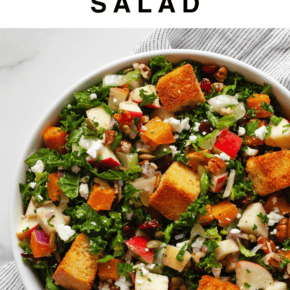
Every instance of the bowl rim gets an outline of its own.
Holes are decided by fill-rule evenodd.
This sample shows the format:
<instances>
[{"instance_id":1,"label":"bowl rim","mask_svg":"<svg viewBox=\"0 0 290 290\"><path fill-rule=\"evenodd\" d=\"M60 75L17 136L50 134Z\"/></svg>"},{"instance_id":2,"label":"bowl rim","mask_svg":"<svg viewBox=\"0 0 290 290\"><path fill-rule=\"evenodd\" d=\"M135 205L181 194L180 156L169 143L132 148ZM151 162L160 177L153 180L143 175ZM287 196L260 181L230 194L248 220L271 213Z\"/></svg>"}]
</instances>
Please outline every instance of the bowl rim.
<instances>
[{"instance_id":1,"label":"bowl rim","mask_svg":"<svg viewBox=\"0 0 290 290\"><path fill-rule=\"evenodd\" d=\"M65 102L73 92L82 85L95 77L95 83L97 82L97 78L104 76L104 71L110 71L115 72L116 67L124 65L129 62L133 64L135 62L141 59L157 56L172 57L182 55L186 58L187 56L193 59L195 57L203 57L211 59L213 63L223 62L221 63L230 63L239 68L251 72L255 75L261 77L265 83L270 83L273 87L273 85L284 95L290 100L290 92L281 84L272 77L260 70L246 63L234 58L220 54L206 51L186 49L169 49L167 50L156 50L128 56L114 61L94 70L75 82L58 97L48 108L32 130L25 142L25 144L20 155L12 181L9 204L9 232L14 260L16 263L17 268L22 281L26 289L31 289L31 283L30 276L25 276L23 272L25 264L22 261L19 251L18 240L15 233L16 196L19 192L19 179L20 175L23 170L23 165L30 148L33 144L32 140L52 115L55 109Z\"/></svg>"}]
</instances>

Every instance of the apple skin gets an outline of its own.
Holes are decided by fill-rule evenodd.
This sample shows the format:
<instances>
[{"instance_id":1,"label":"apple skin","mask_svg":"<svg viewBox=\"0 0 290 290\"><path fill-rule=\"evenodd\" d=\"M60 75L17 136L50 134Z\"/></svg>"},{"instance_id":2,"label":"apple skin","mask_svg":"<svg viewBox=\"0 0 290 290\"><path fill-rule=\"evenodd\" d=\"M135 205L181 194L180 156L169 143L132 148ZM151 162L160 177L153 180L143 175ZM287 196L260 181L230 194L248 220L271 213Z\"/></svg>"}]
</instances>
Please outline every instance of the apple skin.
<instances>
[{"instance_id":1,"label":"apple skin","mask_svg":"<svg viewBox=\"0 0 290 290\"><path fill-rule=\"evenodd\" d=\"M137 256L139 257L140 261L144 262L145 263L153 263L154 255L154 249L148 249L146 246L146 245L151 239L147 237L143 236L137 236L133 238L125 242L125 243L130 250Z\"/></svg>"},{"instance_id":2,"label":"apple skin","mask_svg":"<svg viewBox=\"0 0 290 290\"><path fill-rule=\"evenodd\" d=\"M235 158L240 148L243 141L243 139L226 129L223 129L217 139L214 145L214 150L217 152L221 151L225 153L231 157L231 160Z\"/></svg>"},{"instance_id":3,"label":"apple skin","mask_svg":"<svg viewBox=\"0 0 290 290\"><path fill-rule=\"evenodd\" d=\"M212 179L212 182L211 189L213 192L217 192L221 190L225 185L227 181L228 173L229 172L226 172L219 175L211 175Z\"/></svg>"},{"instance_id":4,"label":"apple skin","mask_svg":"<svg viewBox=\"0 0 290 290\"><path fill-rule=\"evenodd\" d=\"M103 167L109 168L119 166L120 164L120 163L116 157L112 150L105 146L104 146L101 151L102 161L101 159L100 165Z\"/></svg>"},{"instance_id":5,"label":"apple skin","mask_svg":"<svg viewBox=\"0 0 290 290\"><path fill-rule=\"evenodd\" d=\"M274 285L274 281L270 273L263 267L258 264L246 261L240 261L236 264L235 271L236 269L237 286L242 290L246 290L245 283L247 283L251 286L247 290L265 289L265 287Z\"/></svg>"}]
</instances>

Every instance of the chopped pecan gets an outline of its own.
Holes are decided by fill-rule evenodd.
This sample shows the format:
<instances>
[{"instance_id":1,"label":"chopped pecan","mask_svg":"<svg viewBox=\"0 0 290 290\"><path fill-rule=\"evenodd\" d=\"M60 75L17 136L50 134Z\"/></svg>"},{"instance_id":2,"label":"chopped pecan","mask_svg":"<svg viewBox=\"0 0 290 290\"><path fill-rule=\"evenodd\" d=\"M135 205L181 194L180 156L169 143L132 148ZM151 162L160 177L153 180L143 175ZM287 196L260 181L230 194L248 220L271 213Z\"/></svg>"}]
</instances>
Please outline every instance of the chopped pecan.
<instances>
[{"instance_id":1,"label":"chopped pecan","mask_svg":"<svg viewBox=\"0 0 290 290\"><path fill-rule=\"evenodd\" d=\"M149 80L151 76L151 70L147 65L139 63L135 63L134 62L133 67L135 70L139 70L142 76L145 80Z\"/></svg>"},{"instance_id":2,"label":"chopped pecan","mask_svg":"<svg viewBox=\"0 0 290 290\"><path fill-rule=\"evenodd\" d=\"M111 131L107 130L106 132L105 130L105 144L108 146L112 145L113 141L114 143L115 135L115 131Z\"/></svg>"},{"instance_id":3,"label":"chopped pecan","mask_svg":"<svg viewBox=\"0 0 290 290\"><path fill-rule=\"evenodd\" d=\"M287 219L286 217L281 220L280 221L276 227L277 233L276 232L276 237L279 242L283 242L288 236L288 217Z\"/></svg>"},{"instance_id":4,"label":"chopped pecan","mask_svg":"<svg viewBox=\"0 0 290 290\"><path fill-rule=\"evenodd\" d=\"M221 174L225 172L227 168L227 164L219 158L218 157L214 157L210 159L208 163L208 167L209 171L216 175L217 175Z\"/></svg>"},{"instance_id":5,"label":"chopped pecan","mask_svg":"<svg viewBox=\"0 0 290 290\"><path fill-rule=\"evenodd\" d=\"M122 152L125 153L130 153L132 150L132 144L129 142L125 140L122 140L120 144L121 146Z\"/></svg>"},{"instance_id":6,"label":"chopped pecan","mask_svg":"<svg viewBox=\"0 0 290 290\"><path fill-rule=\"evenodd\" d=\"M217 65L202 65L201 70L202 68L202 71L208 74L212 74L217 71L218 67Z\"/></svg>"},{"instance_id":7,"label":"chopped pecan","mask_svg":"<svg viewBox=\"0 0 290 290\"><path fill-rule=\"evenodd\" d=\"M219 70L213 74L213 76L218 82L223 83L227 77L227 69L225 67L221 67L220 69L219 67Z\"/></svg>"},{"instance_id":8,"label":"chopped pecan","mask_svg":"<svg viewBox=\"0 0 290 290\"><path fill-rule=\"evenodd\" d=\"M257 244L262 244L262 245L261 249L267 254L272 253L270 252L275 252L277 248L276 247L275 243L271 240L264 238L260 236L257 241Z\"/></svg>"}]
</instances>

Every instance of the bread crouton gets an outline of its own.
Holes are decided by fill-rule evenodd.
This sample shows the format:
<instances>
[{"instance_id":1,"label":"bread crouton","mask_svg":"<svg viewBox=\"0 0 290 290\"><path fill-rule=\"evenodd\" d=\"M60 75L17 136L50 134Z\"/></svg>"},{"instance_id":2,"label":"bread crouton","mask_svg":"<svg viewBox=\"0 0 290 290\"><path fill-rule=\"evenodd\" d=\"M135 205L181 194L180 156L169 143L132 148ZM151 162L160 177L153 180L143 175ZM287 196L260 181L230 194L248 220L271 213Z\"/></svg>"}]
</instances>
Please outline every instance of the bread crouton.
<instances>
[{"instance_id":1,"label":"bread crouton","mask_svg":"<svg viewBox=\"0 0 290 290\"><path fill-rule=\"evenodd\" d=\"M205 102L204 94L201 90L194 72L193 67L189 64L180 67L160 78L158 82L156 87L161 101L164 107L164 109L170 112L174 112L183 111L184 109L195 108L199 102L200 103Z\"/></svg>"},{"instance_id":2,"label":"bread crouton","mask_svg":"<svg viewBox=\"0 0 290 290\"><path fill-rule=\"evenodd\" d=\"M199 286L197 290L238 290L241 289L237 286L229 282L223 282L218 279L208 275L204 275L206 276L202 276L201 280L199 282Z\"/></svg>"},{"instance_id":3,"label":"bread crouton","mask_svg":"<svg viewBox=\"0 0 290 290\"><path fill-rule=\"evenodd\" d=\"M162 177L159 186L155 192L151 195L150 200L150 205L157 210L167 218L171 220L177 220L180 214L185 212L187 208L198 196L200 192L200 184L198 176L191 168L178 162L173 162Z\"/></svg>"},{"instance_id":4,"label":"bread crouton","mask_svg":"<svg viewBox=\"0 0 290 290\"><path fill-rule=\"evenodd\" d=\"M98 267L98 263L96 261L100 258L96 255L95 255L88 251L90 247L89 242L85 234L81 233L74 241L72 245L62 261L56 270L53 277L56 283L67 289L76 290L90 290L94 281L97 271Z\"/></svg>"},{"instance_id":5,"label":"bread crouton","mask_svg":"<svg viewBox=\"0 0 290 290\"><path fill-rule=\"evenodd\" d=\"M259 195L264 196L290 186L290 151L288 150L282 151L274 152L259 156L249 158L246 165L246 169L249 178L253 181L253 188Z\"/></svg>"}]
</instances>

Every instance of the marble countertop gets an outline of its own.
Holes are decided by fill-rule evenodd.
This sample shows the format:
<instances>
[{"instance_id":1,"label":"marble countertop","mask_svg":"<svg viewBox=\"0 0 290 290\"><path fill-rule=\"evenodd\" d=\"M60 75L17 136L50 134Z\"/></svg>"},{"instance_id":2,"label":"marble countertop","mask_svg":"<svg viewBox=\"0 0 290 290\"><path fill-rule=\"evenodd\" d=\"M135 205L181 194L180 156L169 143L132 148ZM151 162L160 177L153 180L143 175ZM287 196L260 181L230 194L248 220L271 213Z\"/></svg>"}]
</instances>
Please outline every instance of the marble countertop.
<instances>
[{"instance_id":1,"label":"marble countertop","mask_svg":"<svg viewBox=\"0 0 290 290\"><path fill-rule=\"evenodd\" d=\"M0 169L1 185L0 196L1 200L0 211L0 267L13 259L9 234L8 221L9 197L14 175L14 170L22 150L22 145L26 142L28 137L42 115L50 104L66 89L79 79L97 68L130 54L133 48L150 33L153 29L72 29L68 30L56 29L7 30L1 29L0 34L1 45L0 50L0 85L1 89L0 96L1 100L0 131L2 132L0 158L1 165Z\"/></svg>"}]
</instances>

